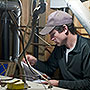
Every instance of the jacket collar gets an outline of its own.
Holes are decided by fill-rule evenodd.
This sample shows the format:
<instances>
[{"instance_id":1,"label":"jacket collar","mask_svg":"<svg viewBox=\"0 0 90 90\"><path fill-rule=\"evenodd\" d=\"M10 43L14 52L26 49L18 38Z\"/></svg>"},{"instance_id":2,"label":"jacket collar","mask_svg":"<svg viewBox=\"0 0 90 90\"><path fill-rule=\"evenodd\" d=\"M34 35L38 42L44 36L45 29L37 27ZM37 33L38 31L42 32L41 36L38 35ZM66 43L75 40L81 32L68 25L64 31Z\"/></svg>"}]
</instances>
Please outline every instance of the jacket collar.
<instances>
[{"instance_id":1,"label":"jacket collar","mask_svg":"<svg viewBox=\"0 0 90 90\"><path fill-rule=\"evenodd\" d=\"M78 53L81 51L80 48L81 43L80 45L81 42L81 36L77 34L77 41L75 47L71 52ZM63 45L64 52L66 53L66 47L67 46Z\"/></svg>"},{"instance_id":2,"label":"jacket collar","mask_svg":"<svg viewBox=\"0 0 90 90\"><path fill-rule=\"evenodd\" d=\"M81 46L81 36L77 34L77 41L75 47L72 51L72 52L79 53L81 51L80 46L81 48L80 44Z\"/></svg>"}]
</instances>

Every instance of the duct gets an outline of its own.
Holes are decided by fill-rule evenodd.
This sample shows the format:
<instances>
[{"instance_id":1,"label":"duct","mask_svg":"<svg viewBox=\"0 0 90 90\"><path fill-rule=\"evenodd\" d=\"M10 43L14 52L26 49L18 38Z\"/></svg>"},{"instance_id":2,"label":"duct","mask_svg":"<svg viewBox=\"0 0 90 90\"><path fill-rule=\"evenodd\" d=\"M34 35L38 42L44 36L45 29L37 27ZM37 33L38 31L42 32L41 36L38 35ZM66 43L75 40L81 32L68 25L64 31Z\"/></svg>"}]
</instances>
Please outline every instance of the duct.
<instances>
[{"instance_id":1,"label":"duct","mask_svg":"<svg viewBox=\"0 0 90 90\"><path fill-rule=\"evenodd\" d=\"M7 10L15 10L19 9L19 6L17 2L13 0L14 1L10 1L4 2L6 1L0 1L0 9L5 10L6 6L7 8Z\"/></svg>"},{"instance_id":2,"label":"duct","mask_svg":"<svg viewBox=\"0 0 90 90\"><path fill-rule=\"evenodd\" d=\"M2 44L3 48L2 49L3 54L2 57L3 55L2 59L5 60L9 60L10 56L9 52L10 54L9 50L10 52L11 47L9 43L11 42L12 44L12 54L11 55L13 56L11 56L13 60L17 58L19 56L20 42L18 34L19 36L19 32L17 31L18 27L19 25L20 27L20 14L21 10L20 12L20 7L18 3L19 2L14 1L10 1L4 2L6 1L0 1L0 15L2 19L1 21L6 23L6 22L8 23L4 25L4 24L1 26L6 26L6 25L9 27L4 27L3 31L2 29L3 33L2 36L3 34L2 39ZM12 23L12 21L8 12L9 10L10 12L13 11L15 15L14 16L17 22L17 23L16 27L14 23ZM13 30L13 32L12 39L9 38L11 38L10 34L11 32L9 31L12 29ZM6 14L4 14L4 17L3 14L4 13L8 13ZM8 17L8 19L7 18L7 15L10 17ZM6 38L4 41L3 38ZM9 24L8 22L9 20L10 22ZM13 27L13 29L11 28L12 27ZM11 25L13 24L13 26ZM6 33L7 32L9 33ZM8 20L7 22L6 19L7 21Z\"/></svg>"},{"instance_id":3,"label":"duct","mask_svg":"<svg viewBox=\"0 0 90 90\"><path fill-rule=\"evenodd\" d=\"M9 32L10 34L9 30L9 26L10 22L9 17L7 13L8 12L3 12L1 20L2 32L2 56L4 60L8 60L9 58L9 54L10 56L9 51L9 44L10 46L9 41L9 34L10 36Z\"/></svg>"},{"instance_id":4,"label":"duct","mask_svg":"<svg viewBox=\"0 0 90 90\"><path fill-rule=\"evenodd\" d=\"M20 27L15 27L17 28L14 30L14 34L13 39L14 37L13 44L12 54L13 52L12 57L12 59L16 62L18 62L18 58L20 53L20 43L19 36L17 36L21 34L20 33L17 29ZM18 26L20 26L20 16L21 12L19 6L17 4L16 4L13 9L14 9L16 13L18 18L17 17L17 22ZM17 7L15 6L17 5ZM21 0L19 0L19 1L20 1ZM21 5L21 2L20 3Z\"/></svg>"},{"instance_id":5,"label":"duct","mask_svg":"<svg viewBox=\"0 0 90 90\"><path fill-rule=\"evenodd\" d=\"M80 0L65 0L65 1L67 5L72 11L79 21L81 23L88 33L90 36L90 12L89 11L83 4Z\"/></svg>"},{"instance_id":6,"label":"duct","mask_svg":"<svg viewBox=\"0 0 90 90\"><path fill-rule=\"evenodd\" d=\"M50 0L50 8L66 8L67 6L64 0Z\"/></svg>"}]
</instances>

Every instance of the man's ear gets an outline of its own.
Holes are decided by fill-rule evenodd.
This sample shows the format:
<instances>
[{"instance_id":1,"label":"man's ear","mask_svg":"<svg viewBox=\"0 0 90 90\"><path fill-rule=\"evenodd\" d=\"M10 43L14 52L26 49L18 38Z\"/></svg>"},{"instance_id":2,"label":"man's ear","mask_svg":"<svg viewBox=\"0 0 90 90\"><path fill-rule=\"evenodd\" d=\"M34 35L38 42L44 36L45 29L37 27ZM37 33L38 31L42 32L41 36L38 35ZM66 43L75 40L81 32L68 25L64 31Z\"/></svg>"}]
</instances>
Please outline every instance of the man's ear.
<instances>
[{"instance_id":1,"label":"man's ear","mask_svg":"<svg viewBox=\"0 0 90 90\"><path fill-rule=\"evenodd\" d=\"M64 31L67 36L68 34L68 29L67 25L63 25Z\"/></svg>"}]
</instances>

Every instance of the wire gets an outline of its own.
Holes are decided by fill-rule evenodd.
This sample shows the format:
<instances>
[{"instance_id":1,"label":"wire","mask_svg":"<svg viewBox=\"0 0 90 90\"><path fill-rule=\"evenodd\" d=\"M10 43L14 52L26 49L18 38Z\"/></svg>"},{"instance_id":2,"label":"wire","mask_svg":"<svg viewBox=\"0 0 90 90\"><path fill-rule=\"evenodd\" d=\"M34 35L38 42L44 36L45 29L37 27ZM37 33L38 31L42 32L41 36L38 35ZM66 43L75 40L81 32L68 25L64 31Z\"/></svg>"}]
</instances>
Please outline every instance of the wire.
<instances>
[{"instance_id":1,"label":"wire","mask_svg":"<svg viewBox=\"0 0 90 90\"><path fill-rule=\"evenodd\" d=\"M50 83L48 79L44 77L44 76L31 66L28 60L26 59L25 59L27 63L27 64L29 67L31 69L39 75L45 80L47 81L50 86Z\"/></svg>"},{"instance_id":2,"label":"wire","mask_svg":"<svg viewBox=\"0 0 90 90\"><path fill-rule=\"evenodd\" d=\"M35 33L36 36L46 44L49 46L51 46L51 44L50 44L39 36L39 35Z\"/></svg>"},{"instance_id":3,"label":"wire","mask_svg":"<svg viewBox=\"0 0 90 90\"><path fill-rule=\"evenodd\" d=\"M37 73L39 75L45 80L47 81L50 86L50 83L47 78L46 78L40 73L30 65L29 61L26 59L25 52L23 53L24 55L25 61L26 61L29 68L32 73L33 73L33 71ZM23 50L24 48L24 42L22 40ZM22 38L23 38L22 32L21 34Z\"/></svg>"},{"instance_id":4,"label":"wire","mask_svg":"<svg viewBox=\"0 0 90 90\"><path fill-rule=\"evenodd\" d=\"M20 32L21 37L22 39L21 40L23 49L24 51L24 45L22 32L19 30ZM34 75L33 71L30 69L31 70L31 74ZM24 55L25 60L26 58L25 53L23 53Z\"/></svg>"},{"instance_id":5,"label":"wire","mask_svg":"<svg viewBox=\"0 0 90 90\"><path fill-rule=\"evenodd\" d=\"M32 32L29 38L28 42L26 46L18 58L20 62L22 60L23 56L23 55L26 51L28 47L31 43L31 41L35 31L34 32L34 27L32 31Z\"/></svg>"},{"instance_id":6,"label":"wire","mask_svg":"<svg viewBox=\"0 0 90 90\"><path fill-rule=\"evenodd\" d=\"M52 90L52 89L51 85L52 86L48 79L43 76L42 74L32 67L27 59L25 59L29 68L31 69L39 75L40 75L46 82L47 80L49 87L50 85L49 89ZM45 86L46 85L43 85L45 89L46 90L47 90Z\"/></svg>"},{"instance_id":7,"label":"wire","mask_svg":"<svg viewBox=\"0 0 90 90\"><path fill-rule=\"evenodd\" d=\"M18 25L17 21L14 16L12 11L8 11L9 14L12 20L17 27L18 27Z\"/></svg>"},{"instance_id":8,"label":"wire","mask_svg":"<svg viewBox=\"0 0 90 90\"><path fill-rule=\"evenodd\" d=\"M19 61L21 61L23 57L23 53L26 52L26 51L28 47L31 43L31 41L34 35L37 22L38 18L38 16L41 12L39 11L42 9L37 9L33 12L32 25L32 32L29 39L27 44L24 50L20 55L19 57Z\"/></svg>"},{"instance_id":9,"label":"wire","mask_svg":"<svg viewBox=\"0 0 90 90\"><path fill-rule=\"evenodd\" d=\"M19 16L18 16L19 18L22 14L22 4L20 0L18 0L19 8L20 6L20 11L21 11Z\"/></svg>"},{"instance_id":10,"label":"wire","mask_svg":"<svg viewBox=\"0 0 90 90\"><path fill-rule=\"evenodd\" d=\"M22 40L22 46L24 51L24 45L22 32L20 31L22 38L21 42ZM35 77L34 73L31 68L29 68L33 77L34 75ZM23 52L24 56L25 60L26 60L25 52L24 54Z\"/></svg>"}]
</instances>

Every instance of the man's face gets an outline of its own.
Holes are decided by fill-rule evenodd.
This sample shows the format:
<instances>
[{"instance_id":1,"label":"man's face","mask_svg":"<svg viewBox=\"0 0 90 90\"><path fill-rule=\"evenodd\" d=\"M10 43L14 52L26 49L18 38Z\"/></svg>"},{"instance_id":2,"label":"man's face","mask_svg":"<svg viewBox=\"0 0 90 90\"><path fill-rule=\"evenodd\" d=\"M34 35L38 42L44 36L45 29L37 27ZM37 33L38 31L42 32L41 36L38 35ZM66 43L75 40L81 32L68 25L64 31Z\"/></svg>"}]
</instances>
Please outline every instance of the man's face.
<instances>
[{"instance_id":1,"label":"man's face","mask_svg":"<svg viewBox=\"0 0 90 90\"><path fill-rule=\"evenodd\" d=\"M65 38L66 40L65 33L64 31L63 31L59 33L58 31L54 29L54 30L49 33L50 35L51 40L55 42L57 45L58 46L64 45L65 43Z\"/></svg>"}]
</instances>

